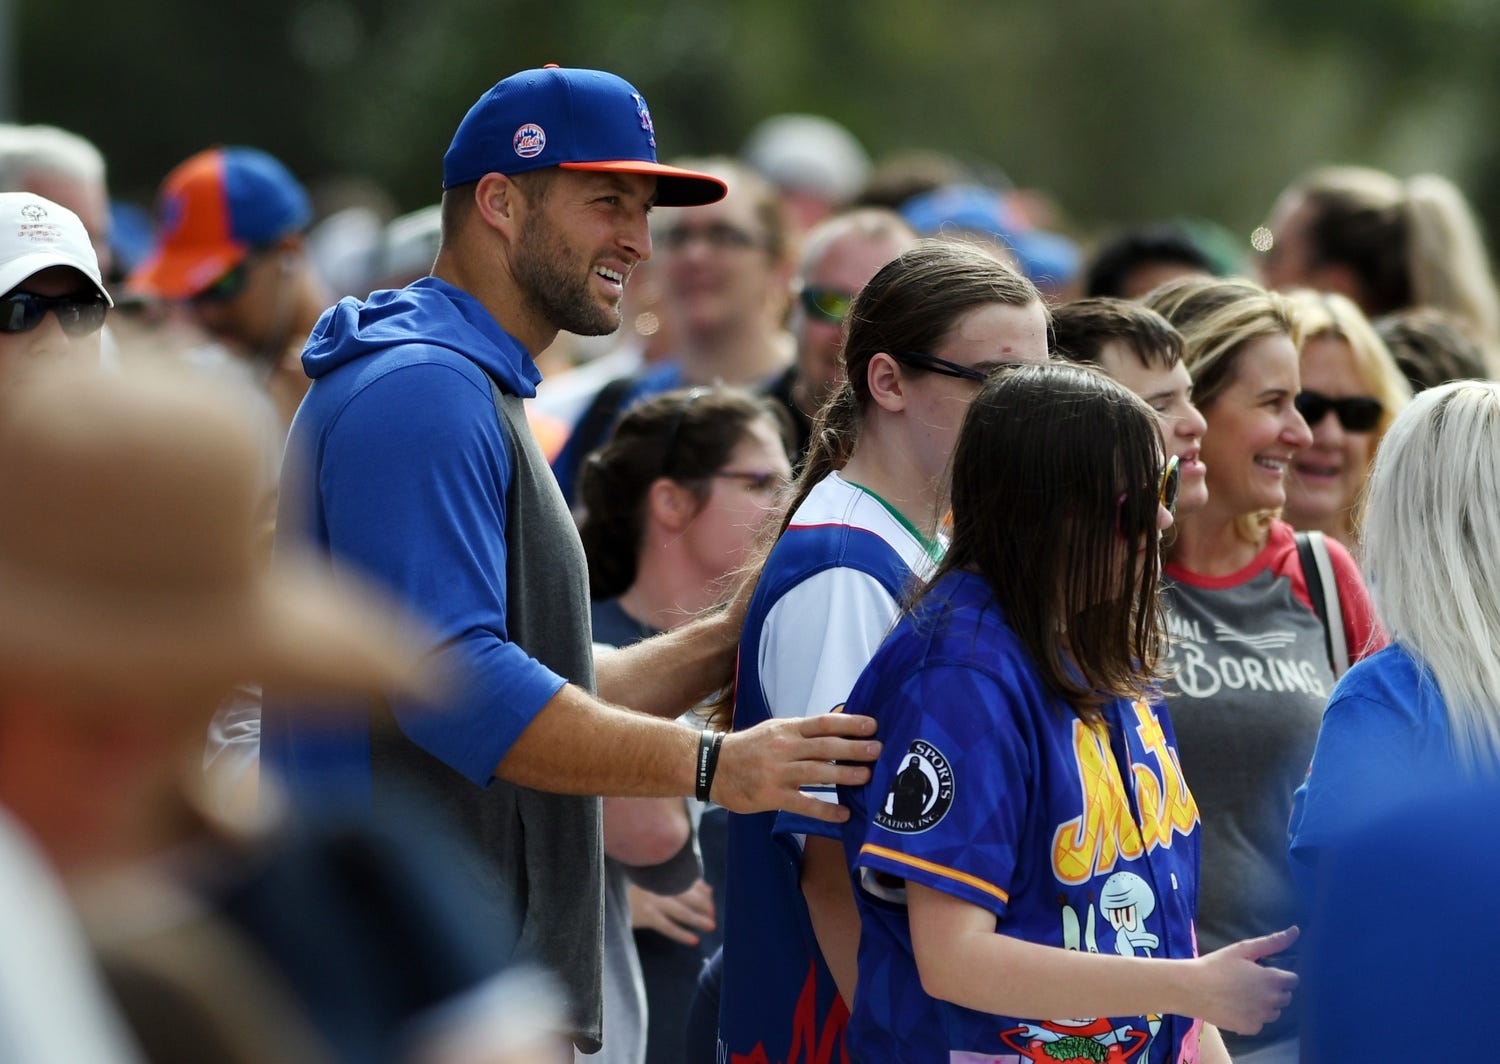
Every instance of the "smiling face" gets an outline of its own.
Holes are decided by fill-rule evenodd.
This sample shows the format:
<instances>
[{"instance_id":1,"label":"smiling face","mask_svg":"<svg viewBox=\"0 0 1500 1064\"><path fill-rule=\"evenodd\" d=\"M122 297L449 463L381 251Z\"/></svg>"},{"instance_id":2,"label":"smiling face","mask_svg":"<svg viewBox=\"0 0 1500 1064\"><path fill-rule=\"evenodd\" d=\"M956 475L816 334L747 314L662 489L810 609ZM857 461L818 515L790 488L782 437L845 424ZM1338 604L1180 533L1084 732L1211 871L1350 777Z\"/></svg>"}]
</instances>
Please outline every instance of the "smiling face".
<instances>
[{"instance_id":1,"label":"smiling face","mask_svg":"<svg viewBox=\"0 0 1500 1064\"><path fill-rule=\"evenodd\" d=\"M1192 381L1185 365L1180 362L1169 368L1161 361L1152 361L1148 366L1122 341L1110 341L1100 349L1099 364L1109 375L1146 401L1157 414L1168 454L1179 457L1181 482L1177 505L1178 513L1193 512L1203 508L1208 501L1207 466L1202 457L1202 445L1207 426L1206 420L1191 400Z\"/></svg>"},{"instance_id":2,"label":"smiling face","mask_svg":"<svg viewBox=\"0 0 1500 1064\"><path fill-rule=\"evenodd\" d=\"M1287 487L1287 514L1293 525L1319 527L1329 522L1342 522L1354 504L1364 484L1374 452L1376 437L1374 430L1358 432L1345 429L1332 409L1311 427L1312 443L1297 455ZM1371 396L1359 374L1349 342L1335 335L1318 335L1303 345L1300 365L1302 389L1333 399Z\"/></svg>"},{"instance_id":3,"label":"smiling face","mask_svg":"<svg viewBox=\"0 0 1500 1064\"><path fill-rule=\"evenodd\" d=\"M729 193L717 203L671 210L670 217L662 217L656 240L663 269L665 301L686 335L715 335L765 325L772 306L785 294L787 279L785 267L771 251L771 240L753 193L731 181Z\"/></svg>"},{"instance_id":4,"label":"smiling face","mask_svg":"<svg viewBox=\"0 0 1500 1064\"><path fill-rule=\"evenodd\" d=\"M524 212L512 250L511 268L522 295L548 326L582 335L605 335L618 329L624 285L633 267L652 253L645 219L655 192L655 179L642 175L559 170L521 196Z\"/></svg>"},{"instance_id":5,"label":"smiling face","mask_svg":"<svg viewBox=\"0 0 1500 1064\"><path fill-rule=\"evenodd\" d=\"M1202 456L1207 465L1208 505L1215 512L1230 517L1280 508L1286 503L1286 477L1297 452L1311 442L1311 432L1293 404L1300 385L1298 353L1290 338L1282 334L1249 339L1235 356L1233 380L1204 411L1209 426L1202 445Z\"/></svg>"}]
</instances>

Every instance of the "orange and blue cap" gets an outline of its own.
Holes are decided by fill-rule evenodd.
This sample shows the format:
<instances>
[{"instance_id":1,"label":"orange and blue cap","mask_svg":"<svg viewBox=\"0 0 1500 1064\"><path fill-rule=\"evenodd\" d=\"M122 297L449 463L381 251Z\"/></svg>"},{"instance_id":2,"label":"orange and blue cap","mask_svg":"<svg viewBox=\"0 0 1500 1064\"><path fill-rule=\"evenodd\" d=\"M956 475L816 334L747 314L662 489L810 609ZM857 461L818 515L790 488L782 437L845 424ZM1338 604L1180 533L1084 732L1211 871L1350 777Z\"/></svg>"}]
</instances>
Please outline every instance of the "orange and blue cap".
<instances>
[{"instance_id":1,"label":"orange and blue cap","mask_svg":"<svg viewBox=\"0 0 1500 1064\"><path fill-rule=\"evenodd\" d=\"M657 206L694 206L718 201L728 188L718 177L658 163L653 124L644 97L625 80L604 71L548 66L516 73L500 81L474 104L460 124L444 158L444 189L476 181L490 173L515 174L553 167L572 170L642 174L657 177Z\"/></svg>"},{"instance_id":2,"label":"orange and blue cap","mask_svg":"<svg viewBox=\"0 0 1500 1064\"><path fill-rule=\"evenodd\" d=\"M224 147L202 151L177 166L164 180L158 200L158 238L149 256L128 276L127 285L134 290L171 299L188 299L208 288L244 259L251 249L268 246L286 234L304 229L311 222L312 210L307 192L281 163L266 153L249 147Z\"/></svg>"}]
</instances>

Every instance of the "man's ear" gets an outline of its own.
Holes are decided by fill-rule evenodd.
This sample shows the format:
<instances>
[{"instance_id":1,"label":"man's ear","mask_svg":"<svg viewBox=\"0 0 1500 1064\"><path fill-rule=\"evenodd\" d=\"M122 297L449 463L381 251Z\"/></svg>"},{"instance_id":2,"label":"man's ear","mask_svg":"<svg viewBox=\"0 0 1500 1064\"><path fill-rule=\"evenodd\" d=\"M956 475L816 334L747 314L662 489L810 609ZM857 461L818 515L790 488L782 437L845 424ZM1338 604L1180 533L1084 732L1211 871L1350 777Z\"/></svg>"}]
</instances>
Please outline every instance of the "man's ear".
<instances>
[{"instance_id":1,"label":"man's ear","mask_svg":"<svg viewBox=\"0 0 1500 1064\"><path fill-rule=\"evenodd\" d=\"M879 352L872 357L867 367L867 382L872 400L888 411L897 412L905 409L906 399L904 392L905 382L899 363L887 353Z\"/></svg>"},{"instance_id":2,"label":"man's ear","mask_svg":"<svg viewBox=\"0 0 1500 1064\"><path fill-rule=\"evenodd\" d=\"M475 184L473 193L476 211L487 225L509 237L515 237L525 205L525 198L519 186L507 175L496 173L488 173Z\"/></svg>"},{"instance_id":3,"label":"man's ear","mask_svg":"<svg viewBox=\"0 0 1500 1064\"><path fill-rule=\"evenodd\" d=\"M650 486L645 500L649 519L662 528L674 534L681 532L696 516L700 508L698 497L687 487L667 477L658 477Z\"/></svg>"}]
</instances>

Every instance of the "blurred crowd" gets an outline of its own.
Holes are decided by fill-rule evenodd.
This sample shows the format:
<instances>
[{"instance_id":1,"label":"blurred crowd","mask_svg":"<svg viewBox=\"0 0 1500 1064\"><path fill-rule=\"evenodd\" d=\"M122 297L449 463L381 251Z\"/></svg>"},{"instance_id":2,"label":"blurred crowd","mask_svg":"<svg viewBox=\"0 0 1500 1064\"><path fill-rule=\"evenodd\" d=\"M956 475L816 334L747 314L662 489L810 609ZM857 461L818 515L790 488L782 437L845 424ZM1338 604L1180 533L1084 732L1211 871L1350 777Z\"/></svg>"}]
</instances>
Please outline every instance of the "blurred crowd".
<instances>
[{"instance_id":1,"label":"blurred crowd","mask_svg":"<svg viewBox=\"0 0 1500 1064\"><path fill-rule=\"evenodd\" d=\"M457 122L439 202L396 218L377 198L320 212L302 179L260 147L219 145L164 165L150 210L111 199L105 158L80 134L44 125L0 125L0 1035L4 1061L379 1061L460 1064L598 1059L623 1064L892 1060L1328 1061L1423 1053L1432 1036L1392 1024L1393 1013L1477 1012L1497 989L1482 886L1494 864L1500 706L1500 298L1477 219L1448 179L1330 164L1298 177L1242 239L1209 219L1179 217L1080 234L1047 191L1015 187L1000 168L923 150L876 159L830 116L777 114L720 155L662 161L646 100L613 74L547 68L506 77Z\"/></svg>"}]
</instances>

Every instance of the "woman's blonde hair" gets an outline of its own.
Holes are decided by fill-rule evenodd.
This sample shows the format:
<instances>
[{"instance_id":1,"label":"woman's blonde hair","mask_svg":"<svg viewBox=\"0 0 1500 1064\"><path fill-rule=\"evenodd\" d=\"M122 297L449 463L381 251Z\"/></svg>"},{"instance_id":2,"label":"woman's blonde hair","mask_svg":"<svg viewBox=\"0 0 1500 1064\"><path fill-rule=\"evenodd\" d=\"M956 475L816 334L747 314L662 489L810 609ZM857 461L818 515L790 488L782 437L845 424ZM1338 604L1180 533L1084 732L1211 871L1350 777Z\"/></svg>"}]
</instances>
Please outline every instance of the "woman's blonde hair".
<instances>
[{"instance_id":1,"label":"woman's blonde hair","mask_svg":"<svg viewBox=\"0 0 1500 1064\"><path fill-rule=\"evenodd\" d=\"M1193 379L1192 403L1211 419L1210 407L1237 378L1239 356L1251 341L1265 337L1284 336L1300 348L1303 333L1289 299L1246 279L1184 278L1170 281L1149 293L1142 302L1165 317L1182 335L1184 348L1183 362ZM1264 542L1277 511L1260 511L1242 516L1236 527L1242 538L1257 545Z\"/></svg>"},{"instance_id":2,"label":"woman's blonde hair","mask_svg":"<svg viewBox=\"0 0 1500 1064\"><path fill-rule=\"evenodd\" d=\"M1467 767L1500 768L1500 460L1500 384L1488 381L1460 381L1432 388L1417 395L1393 423L1374 462L1368 486L1361 555L1378 615L1387 633L1416 657L1444 700L1455 752Z\"/></svg>"}]
</instances>

